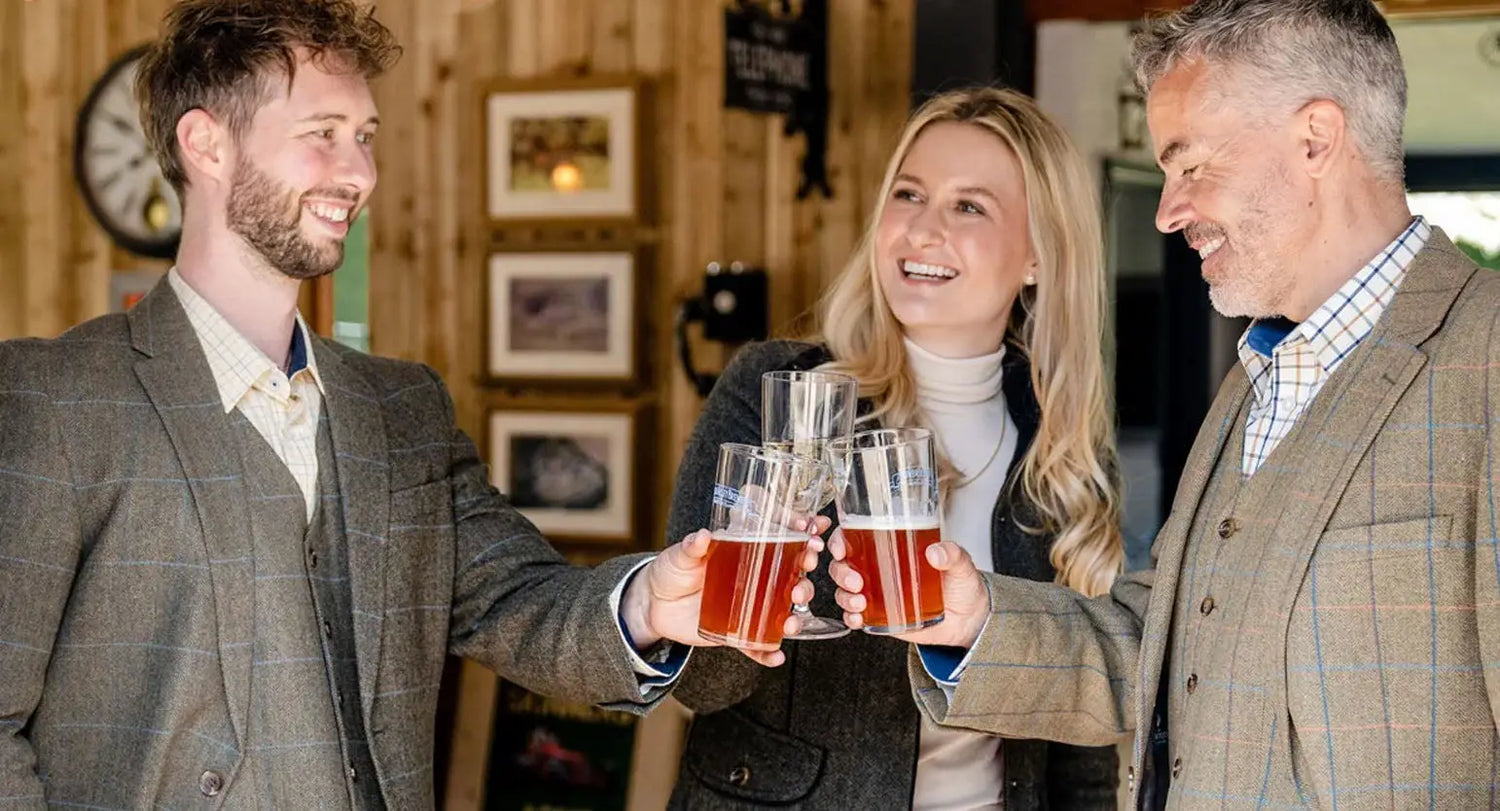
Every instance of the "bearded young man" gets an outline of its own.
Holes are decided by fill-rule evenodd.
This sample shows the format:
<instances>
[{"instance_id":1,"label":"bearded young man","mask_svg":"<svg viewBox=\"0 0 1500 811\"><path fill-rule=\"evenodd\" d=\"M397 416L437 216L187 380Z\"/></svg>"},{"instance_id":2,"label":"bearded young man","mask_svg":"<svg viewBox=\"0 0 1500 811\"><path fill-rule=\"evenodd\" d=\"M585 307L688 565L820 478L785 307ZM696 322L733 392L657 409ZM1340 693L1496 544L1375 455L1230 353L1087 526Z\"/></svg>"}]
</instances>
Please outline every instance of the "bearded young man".
<instances>
[{"instance_id":1,"label":"bearded young man","mask_svg":"<svg viewBox=\"0 0 1500 811\"><path fill-rule=\"evenodd\" d=\"M352 0L187 0L168 12L164 34L141 63L137 83L146 130L165 173L185 204L177 265L134 310L85 323L58 339L0 343L0 806L7 808L293 807L304 808L421 808L433 805L433 736L438 688L446 654L471 657L535 691L642 713L661 699L679 670L696 635L707 536L699 532L655 558L632 555L589 570L570 566L490 485L473 443L458 429L442 382L425 366L365 356L312 334L295 311L299 284L340 266L344 238L375 187L376 108L367 82L391 65L399 51L389 31ZM781 653L753 655L775 665Z\"/></svg>"},{"instance_id":2,"label":"bearded young man","mask_svg":"<svg viewBox=\"0 0 1500 811\"><path fill-rule=\"evenodd\" d=\"M1500 512L1500 275L1477 267L1438 228L1410 215L1403 186L1405 79L1393 31L1369 0L1203 0L1150 23L1135 41L1135 60L1157 158L1167 176L1156 222L1163 232L1182 231L1200 256L1215 308L1255 319L1193 447L1169 516L1153 547L1154 570L1121 577L1109 594L1090 600L1059 586L979 574L958 546L945 541L930 560L945 571L945 622L906 638L921 645L911 671L920 708L942 723L1008 736L1100 745L1136 729L1131 787L1135 807L1492 808L1500 788L1500 562L1496 538ZM838 562L839 600L857 625L865 603L858 576Z\"/></svg>"}]
</instances>

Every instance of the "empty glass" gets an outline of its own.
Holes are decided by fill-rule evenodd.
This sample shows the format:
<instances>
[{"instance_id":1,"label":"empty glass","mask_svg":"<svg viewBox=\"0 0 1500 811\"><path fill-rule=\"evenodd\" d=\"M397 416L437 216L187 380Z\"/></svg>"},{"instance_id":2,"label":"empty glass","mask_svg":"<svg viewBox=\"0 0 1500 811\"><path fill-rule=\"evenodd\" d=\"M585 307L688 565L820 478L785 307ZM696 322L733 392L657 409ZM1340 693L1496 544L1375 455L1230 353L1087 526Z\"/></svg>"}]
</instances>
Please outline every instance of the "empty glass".
<instances>
[{"instance_id":1,"label":"empty glass","mask_svg":"<svg viewBox=\"0 0 1500 811\"><path fill-rule=\"evenodd\" d=\"M850 436L855 422L858 400L858 382L850 375L819 371L773 371L762 375L762 446L820 461L827 462L826 446L829 441ZM802 620L802 631L793 638L800 640L832 639L846 635L849 629L838 620L813 615L808 606L799 604L792 607ZM833 498L831 482L815 511L824 508Z\"/></svg>"}]
</instances>

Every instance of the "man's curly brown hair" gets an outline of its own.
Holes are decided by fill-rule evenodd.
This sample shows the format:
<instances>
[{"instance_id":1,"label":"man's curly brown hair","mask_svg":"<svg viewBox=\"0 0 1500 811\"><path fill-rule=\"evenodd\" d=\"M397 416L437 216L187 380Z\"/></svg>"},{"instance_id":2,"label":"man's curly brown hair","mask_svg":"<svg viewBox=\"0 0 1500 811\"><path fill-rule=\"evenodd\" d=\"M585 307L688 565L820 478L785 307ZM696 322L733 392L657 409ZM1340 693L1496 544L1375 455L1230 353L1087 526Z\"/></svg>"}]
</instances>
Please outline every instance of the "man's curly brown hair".
<instances>
[{"instance_id":1,"label":"man's curly brown hair","mask_svg":"<svg viewBox=\"0 0 1500 811\"><path fill-rule=\"evenodd\" d=\"M253 117L282 79L288 89L295 74L298 49L305 49L320 66L354 71L371 80L391 68L402 52L391 31L374 17L374 10L351 0L182 0L165 15L162 36L152 44L139 63L135 84L144 131L166 178L181 196L187 181L176 143L176 125L184 113L201 108L222 121L237 140L244 135Z\"/></svg>"}]
</instances>

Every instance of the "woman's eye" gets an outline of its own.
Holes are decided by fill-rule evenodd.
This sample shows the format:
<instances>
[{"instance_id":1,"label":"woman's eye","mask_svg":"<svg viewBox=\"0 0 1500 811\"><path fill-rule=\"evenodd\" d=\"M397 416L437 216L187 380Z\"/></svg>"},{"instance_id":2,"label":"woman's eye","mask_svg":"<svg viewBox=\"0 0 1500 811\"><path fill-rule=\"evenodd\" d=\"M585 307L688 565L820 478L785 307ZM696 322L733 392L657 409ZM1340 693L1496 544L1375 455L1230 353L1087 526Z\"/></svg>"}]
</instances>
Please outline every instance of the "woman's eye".
<instances>
[{"instance_id":1,"label":"woman's eye","mask_svg":"<svg viewBox=\"0 0 1500 811\"><path fill-rule=\"evenodd\" d=\"M960 212L967 214L984 215L985 211L977 205L969 201L960 201L956 207Z\"/></svg>"},{"instance_id":2,"label":"woman's eye","mask_svg":"<svg viewBox=\"0 0 1500 811\"><path fill-rule=\"evenodd\" d=\"M907 189L897 189L893 195L894 199L909 202L917 202L920 198L914 191Z\"/></svg>"}]
</instances>

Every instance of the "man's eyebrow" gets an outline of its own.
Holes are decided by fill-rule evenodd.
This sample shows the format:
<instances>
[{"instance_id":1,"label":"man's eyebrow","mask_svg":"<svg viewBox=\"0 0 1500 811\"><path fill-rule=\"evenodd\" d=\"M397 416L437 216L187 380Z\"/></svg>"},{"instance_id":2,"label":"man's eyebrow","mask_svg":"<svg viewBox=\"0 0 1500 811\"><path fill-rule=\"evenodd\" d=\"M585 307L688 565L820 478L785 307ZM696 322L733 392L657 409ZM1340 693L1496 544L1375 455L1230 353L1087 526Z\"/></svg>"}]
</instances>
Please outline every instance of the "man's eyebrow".
<instances>
[{"instance_id":1,"label":"man's eyebrow","mask_svg":"<svg viewBox=\"0 0 1500 811\"><path fill-rule=\"evenodd\" d=\"M345 122L350 120L349 116L341 113L327 112L315 113L298 119L298 123L306 123L326 121L332 121ZM371 116L366 120L365 124L376 125L380 124L378 116Z\"/></svg>"},{"instance_id":2,"label":"man's eyebrow","mask_svg":"<svg viewBox=\"0 0 1500 811\"><path fill-rule=\"evenodd\" d=\"M1186 150L1189 144L1182 140L1173 140L1162 150L1157 159L1158 165L1164 168L1170 163L1180 156L1182 152Z\"/></svg>"}]
</instances>

